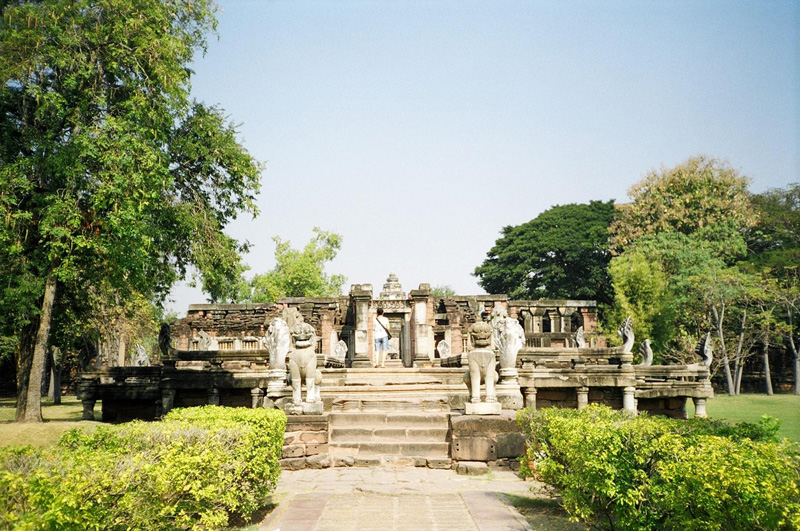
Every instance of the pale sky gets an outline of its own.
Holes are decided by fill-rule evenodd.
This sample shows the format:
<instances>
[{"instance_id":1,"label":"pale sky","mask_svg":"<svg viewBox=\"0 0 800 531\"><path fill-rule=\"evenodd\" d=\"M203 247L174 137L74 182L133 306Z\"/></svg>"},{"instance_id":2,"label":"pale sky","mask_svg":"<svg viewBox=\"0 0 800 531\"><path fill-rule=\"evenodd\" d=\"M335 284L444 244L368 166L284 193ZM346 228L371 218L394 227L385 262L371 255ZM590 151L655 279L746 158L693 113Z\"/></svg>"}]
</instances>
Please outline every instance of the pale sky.
<instances>
[{"instance_id":1,"label":"pale sky","mask_svg":"<svg viewBox=\"0 0 800 531\"><path fill-rule=\"evenodd\" d=\"M274 235L301 247L309 241L314 226L341 234L344 246L326 272L346 275L345 294L351 284L372 283L376 297L390 272L396 273L406 292L423 283L452 286L460 294L483 293L471 273L485 258L504 226L525 223L553 205L613 199L625 203L628 189L652 169L673 166L698 153L720 158L751 179L754 193L800 181L800 1L548 1L421 1L417 2L220 0L218 35L194 66L193 94L199 101L220 106L239 127L240 139L254 157L265 163L257 219L245 216L233 223L226 232L253 245L245 260L253 273L264 273L274 265ZM184 314L189 304L205 302L202 292L177 285L167 307Z\"/></svg>"}]
</instances>

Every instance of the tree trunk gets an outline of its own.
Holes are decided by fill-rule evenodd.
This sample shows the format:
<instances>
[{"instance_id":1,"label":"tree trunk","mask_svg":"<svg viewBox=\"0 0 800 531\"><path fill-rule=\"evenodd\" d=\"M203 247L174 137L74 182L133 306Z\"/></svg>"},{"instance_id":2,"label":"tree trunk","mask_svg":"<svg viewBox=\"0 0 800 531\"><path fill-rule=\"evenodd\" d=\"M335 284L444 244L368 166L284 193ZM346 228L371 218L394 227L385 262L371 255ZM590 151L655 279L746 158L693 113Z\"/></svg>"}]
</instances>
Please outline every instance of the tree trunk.
<instances>
[{"instance_id":1,"label":"tree trunk","mask_svg":"<svg viewBox=\"0 0 800 531\"><path fill-rule=\"evenodd\" d=\"M20 332L20 339L17 352L16 366L17 378L17 399L15 420L20 421L23 417L25 413L27 404L27 394L29 383L31 363L32 363L35 338L38 327L39 319L37 315Z\"/></svg>"},{"instance_id":2,"label":"tree trunk","mask_svg":"<svg viewBox=\"0 0 800 531\"><path fill-rule=\"evenodd\" d=\"M734 396L736 393L729 363L722 326L722 322L724 318L724 306L720 314L717 310L716 306L712 306L712 313L715 327L717 331L720 342L721 357L721 361L724 371L729 396Z\"/></svg>"},{"instance_id":3,"label":"tree trunk","mask_svg":"<svg viewBox=\"0 0 800 531\"><path fill-rule=\"evenodd\" d=\"M41 407L41 388L39 384L42 380L44 369L47 345L52 317L52 311L56 293L57 280L52 271L46 281L42 306L42 311L35 342L27 392L27 400L24 414L21 420L25 422L42 422Z\"/></svg>"},{"instance_id":4,"label":"tree trunk","mask_svg":"<svg viewBox=\"0 0 800 531\"><path fill-rule=\"evenodd\" d=\"M764 338L762 342L762 350L764 366L765 377L766 391L767 395L773 396L773 390L771 380L771 375L769 359L769 338Z\"/></svg>"},{"instance_id":5,"label":"tree trunk","mask_svg":"<svg viewBox=\"0 0 800 531\"><path fill-rule=\"evenodd\" d=\"M794 338L793 315L793 311L791 307L788 310L788 325L789 323L788 343L790 351L793 357L794 367L794 394L800 395L800 358Z\"/></svg>"},{"instance_id":6,"label":"tree trunk","mask_svg":"<svg viewBox=\"0 0 800 531\"><path fill-rule=\"evenodd\" d=\"M743 310L742 317L740 324L740 329L734 361L735 371L734 369L735 377L735 395L739 395L741 392L741 383L744 366L743 351L744 338L747 315L746 310Z\"/></svg>"}]
</instances>

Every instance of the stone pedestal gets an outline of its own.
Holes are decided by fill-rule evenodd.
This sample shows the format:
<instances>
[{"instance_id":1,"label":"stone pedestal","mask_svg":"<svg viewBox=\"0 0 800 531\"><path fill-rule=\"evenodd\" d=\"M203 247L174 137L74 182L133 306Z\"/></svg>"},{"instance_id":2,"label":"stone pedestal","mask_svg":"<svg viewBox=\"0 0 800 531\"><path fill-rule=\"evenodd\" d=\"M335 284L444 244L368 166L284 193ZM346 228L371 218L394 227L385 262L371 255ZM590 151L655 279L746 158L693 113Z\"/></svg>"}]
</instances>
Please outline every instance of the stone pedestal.
<instances>
[{"instance_id":1,"label":"stone pedestal","mask_svg":"<svg viewBox=\"0 0 800 531\"><path fill-rule=\"evenodd\" d=\"M707 418L706 405L706 398L692 398L695 406L695 418Z\"/></svg>"},{"instance_id":2,"label":"stone pedestal","mask_svg":"<svg viewBox=\"0 0 800 531\"><path fill-rule=\"evenodd\" d=\"M273 369L268 371L268 377L267 396L274 399L284 396L286 386L287 386L286 382L287 372L285 369Z\"/></svg>"},{"instance_id":3,"label":"stone pedestal","mask_svg":"<svg viewBox=\"0 0 800 531\"><path fill-rule=\"evenodd\" d=\"M632 413L636 414L636 406L634 392L635 394L635 387L625 387L623 390L623 409Z\"/></svg>"},{"instance_id":4,"label":"stone pedestal","mask_svg":"<svg viewBox=\"0 0 800 531\"><path fill-rule=\"evenodd\" d=\"M581 387L577 389L577 409L582 410L588 406L588 399L589 387Z\"/></svg>"},{"instance_id":5,"label":"stone pedestal","mask_svg":"<svg viewBox=\"0 0 800 531\"><path fill-rule=\"evenodd\" d=\"M300 404L288 403L285 407L285 411L287 415L322 415L324 410L323 402L319 401L314 403L304 402Z\"/></svg>"},{"instance_id":6,"label":"stone pedestal","mask_svg":"<svg viewBox=\"0 0 800 531\"><path fill-rule=\"evenodd\" d=\"M467 402L465 406L467 415L500 415L503 409L500 402L481 402L477 403Z\"/></svg>"},{"instance_id":7,"label":"stone pedestal","mask_svg":"<svg viewBox=\"0 0 800 531\"><path fill-rule=\"evenodd\" d=\"M523 408L523 396L519 384L515 382L516 383L499 383L495 385L495 391L498 402L502 405L502 409L511 410L518 410Z\"/></svg>"}]
</instances>

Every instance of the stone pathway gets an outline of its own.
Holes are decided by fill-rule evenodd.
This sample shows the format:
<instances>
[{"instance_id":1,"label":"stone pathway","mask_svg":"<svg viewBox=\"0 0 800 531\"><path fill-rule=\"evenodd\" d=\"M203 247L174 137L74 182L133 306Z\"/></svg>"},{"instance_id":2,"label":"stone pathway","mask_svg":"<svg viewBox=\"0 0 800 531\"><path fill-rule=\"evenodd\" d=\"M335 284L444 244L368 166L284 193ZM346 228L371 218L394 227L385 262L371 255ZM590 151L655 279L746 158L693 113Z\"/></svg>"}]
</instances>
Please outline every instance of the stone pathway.
<instances>
[{"instance_id":1,"label":"stone pathway","mask_svg":"<svg viewBox=\"0 0 800 531\"><path fill-rule=\"evenodd\" d=\"M350 531L373 530L500 531L532 530L524 518L512 507L506 504L502 494L531 495L531 490L540 488L538 483L522 480L508 469L491 469L487 476L459 476L452 470L438 470L419 467L387 468L369 468L354 467L313 470L283 471L273 498L278 505L258 528L265 531Z\"/></svg>"}]
</instances>

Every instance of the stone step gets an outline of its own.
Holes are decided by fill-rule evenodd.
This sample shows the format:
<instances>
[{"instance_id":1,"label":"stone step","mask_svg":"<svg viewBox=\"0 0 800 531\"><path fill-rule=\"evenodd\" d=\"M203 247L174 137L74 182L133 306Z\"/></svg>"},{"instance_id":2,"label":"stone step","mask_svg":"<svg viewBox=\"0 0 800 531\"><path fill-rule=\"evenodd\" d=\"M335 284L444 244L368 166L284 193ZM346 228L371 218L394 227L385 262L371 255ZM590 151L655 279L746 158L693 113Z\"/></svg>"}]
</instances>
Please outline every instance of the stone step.
<instances>
[{"instance_id":1,"label":"stone step","mask_svg":"<svg viewBox=\"0 0 800 531\"><path fill-rule=\"evenodd\" d=\"M391 456L408 457L440 458L445 459L449 457L449 442L413 442L381 441L379 442L330 442L328 450L330 455L334 457L342 456L365 457L379 457L383 458Z\"/></svg>"},{"instance_id":2,"label":"stone step","mask_svg":"<svg viewBox=\"0 0 800 531\"><path fill-rule=\"evenodd\" d=\"M341 396L341 394L331 402L330 408L331 412L377 412L397 411L420 412L450 412L451 406L448 397L431 394L419 396L410 396L406 395L390 399L377 399L375 392L358 396ZM323 401L325 396L323 393Z\"/></svg>"},{"instance_id":3,"label":"stone step","mask_svg":"<svg viewBox=\"0 0 800 531\"><path fill-rule=\"evenodd\" d=\"M446 426L442 428L420 427L335 427L331 429L330 440L336 442L383 442L390 441L429 442L447 442L449 430Z\"/></svg>"},{"instance_id":4,"label":"stone step","mask_svg":"<svg viewBox=\"0 0 800 531\"><path fill-rule=\"evenodd\" d=\"M449 413L442 412L383 411L385 412L331 412L328 417L332 429L343 427L382 428L394 427L399 428L411 428L415 427L426 428L449 428Z\"/></svg>"}]
</instances>

